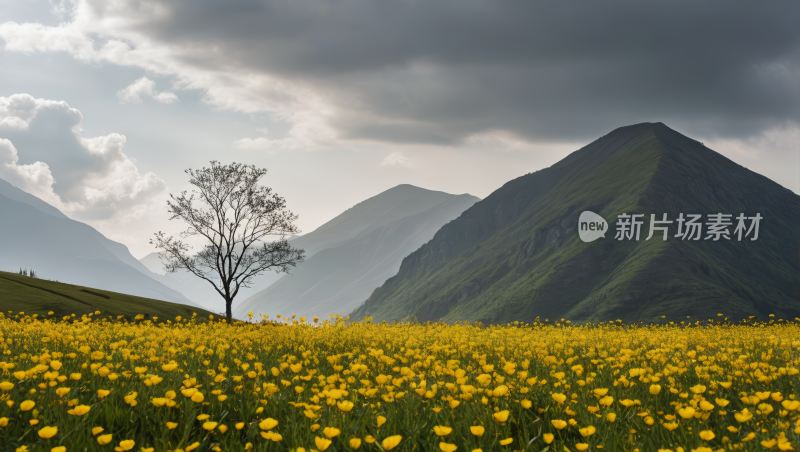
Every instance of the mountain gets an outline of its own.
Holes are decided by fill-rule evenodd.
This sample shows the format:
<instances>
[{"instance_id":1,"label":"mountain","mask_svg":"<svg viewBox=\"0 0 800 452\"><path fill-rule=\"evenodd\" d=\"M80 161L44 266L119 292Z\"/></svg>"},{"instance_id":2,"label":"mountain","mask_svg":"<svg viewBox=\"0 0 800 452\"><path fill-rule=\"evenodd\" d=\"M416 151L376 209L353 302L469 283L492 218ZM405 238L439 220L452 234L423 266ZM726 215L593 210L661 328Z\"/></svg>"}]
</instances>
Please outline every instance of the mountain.
<instances>
[{"instance_id":1,"label":"mountain","mask_svg":"<svg viewBox=\"0 0 800 452\"><path fill-rule=\"evenodd\" d=\"M800 317L800 196L774 182L739 165L660 123L645 123L616 129L548 168L514 179L440 229L432 240L405 258L397 274L372 293L365 303L351 314L355 319L370 315L377 320L426 320L503 322L566 318L575 321L658 320L661 315L674 320L691 318L708 319L720 312L734 318L773 314L785 319ZM704 224L701 240L676 239L677 223L670 225L668 240L648 239L651 213L660 218L665 212L674 222L679 214L701 214L703 223L710 221L708 214L732 214L734 231L738 214L762 217L758 239L706 240L708 226ZM578 218L584 210L596 213L609 222L607 236L585 244L578 236ZM641 239L615 240L619 214L644 214Z\"/></svg>"},{"instance_id":2,"label":"mountain","mask_svg":"<svg viewBox=\"0 0 800 452\"><path fill-rule=\"evenodd\" d=\"M164 266L159 257L158 252L153 252L139 259L139 262L152 273L163 275L166 274L164 270Z\"/></svg>"},{"instance_id":3,"label":"mountain","mask_svg":"<svg viewBox=\"0 0 800 452\"><path fill-rule=\"evenodd\" d=\"M326 316L333 313L346 314L362 302L375 288L396 273L403 258L429 240L442 225L456 218L479 199L468 194L456 195L424 189L410 185L399 185L366 200L349 209L310 233L292 240L293 245L305 249L308 257L293 271L265 289L247 298L236 310L236 315L241 318L248 312L282 314L296 314L300 316Z\"/></svg>"},{"instance_id":4,"label":"mountain","mask_svg":"<svg viewBox=\"0 0 800 452\"><path fill-rule=\"evenodd\" d=\"M8 199L26 204L40 211L62 219L67 219L69 218L56 208L36 197L18 188L4 180L0 178L0 196L4 196Z\"/></svg>"},{"instance_id":5,"label":"mountain","mask_svg":"<svg viewBox=\"0 0 800 452\"><path fill-rule=\"evenodd\" d=\"M308 260L322 250L338 246L362 233L366 233L403 218L424 212L450 199L453 195L441 192L427 190L406 184L402 184L387 190L356 205L309 233L289 238L292 245L305 251L305 259ZM187 272L178 272L165 276L173 282L169 285L208 309L217 309L221 302L221 298L208 283L202 282ZM286 275L268 272L256 277L249 288L242 288L233 304L235 316L242 318L249 309L240 308L241 303L269 287ZM157 253L151 253L139 261L154 273L164 274L163 265L158 257ZM267 312L257 310L253 312Z\"/></svg>"},{"instance_id":6,"label":"mountain","mask_svg":"<svg viewBox=\"0 0 800 452\"><path fill-rule=\"evenodd\" d=\"M21 268L33 269L43 278L149 298L190 305L196 305L182 294L164 284L162 276L153 274L134 258L124 245L110 240L88 225L70 219L56 208L0 179L0 210L3 214L3 220L0 225L0 268L14 272Z\"/></svg>"},{"instance_id":7,"label":"mountain","mask_svg":"<svg viewBox=\"0 0 800 452\"><path fill-rule=\"evenodd\" d=\"M306 250L306 257L312 256L322 249L332 248L359 235L376 229L401 219L427 211L456 196L448 193L429 190L407 184L401 184L359 203L321 226L310 233L294 238L292 243L296 246ZM468 195L461 195L476 201L479 199Z\"/></svg>"},{"instance_id":8,"label":"mountain","mask_svg":"<svg viewBox=\"0 0 800 452\"><path fill-rule=\"evenodd\" d=\"M130 320L140 313L147 319L157 317L163 320L173 319L177 316L189 318L196 312L201 319L206 319L210 313L197 307L145 298L87 287L61 283L0 271L0 311L17 313L22 310L28 315L46 316L52 311L54 316L59 317L74 314L78 316L100 311L102 317L124 315Z\"/></svg>"}]
</instances>

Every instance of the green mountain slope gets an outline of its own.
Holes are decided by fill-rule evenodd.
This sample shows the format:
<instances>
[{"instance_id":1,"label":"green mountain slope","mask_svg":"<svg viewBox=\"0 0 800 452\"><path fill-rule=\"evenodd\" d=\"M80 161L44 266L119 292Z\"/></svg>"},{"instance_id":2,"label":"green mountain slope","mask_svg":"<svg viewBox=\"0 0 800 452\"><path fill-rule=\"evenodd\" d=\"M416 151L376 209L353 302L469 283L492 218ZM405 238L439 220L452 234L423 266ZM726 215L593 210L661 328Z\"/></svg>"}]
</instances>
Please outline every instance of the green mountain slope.
<instances>
[{"instance_id":1,"label":"green mountain slope","mask_svg":"<svg viewBox=\"0 0 800 452\"><path fill-rule=\"evenodd\" d=\"M124 315L130 320L138 314L144 314L146 319L157 317L163 320L173 319L177 316L190 317L195 313L206 319L211 312L196 307L91 288L33 278L13 273L0 271L0 312L24 312L29 315L36 314L42 316L51 311L58 317L73 314L79 316L97 311L101 312L102 316L113 315L113 316Z\"/></svg>"},{"instance_id":2,"label":"green mountain slope","mask_svg":"<svg viewBox=\"0 0 800 452\"><path fill-rule=\"evenodd\" d=\"M438 231L432 240L404 259L398 274L374 291L367 301L351 314L356 318L371 316L377 319L476 320L487 322L529 321L535 318L567 318L578 321L653 320L662 314L674 320L693 316L707 318L721 312L736 317L774 314L784 318L800 317L800 196L745 168L660 123L645 123L618 129L575 152L549 168L512 180ZM668 240L648 239L651 214L666 214L673 221L680 214L702 214L705 223L708 214L725 213L763 216L758 240L685 241L675 237L677 225L672 223ZM578 215L587 209L608 220L610 230L605 237L586 244L578 238ZM619 213L645 214L640 240L614 240L616 221Z\"/></svg>"}]
</instances>

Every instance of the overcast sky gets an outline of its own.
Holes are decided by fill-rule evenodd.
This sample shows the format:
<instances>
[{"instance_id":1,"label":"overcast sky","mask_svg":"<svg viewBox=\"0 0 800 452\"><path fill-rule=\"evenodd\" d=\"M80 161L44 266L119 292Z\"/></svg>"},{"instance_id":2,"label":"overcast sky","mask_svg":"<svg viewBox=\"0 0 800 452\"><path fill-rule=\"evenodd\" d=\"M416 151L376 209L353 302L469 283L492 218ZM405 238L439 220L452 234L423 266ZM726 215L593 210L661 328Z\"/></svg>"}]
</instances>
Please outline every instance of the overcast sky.
<instances>
[{"instance_id":1,"label":"overcast sky","mask_svg":"<svg viewBox=\"0 0 800 452\"><path fill-rule=\"evenodd\" d=\"M659 121L800 194L800 2L675 1L585 2L498 0L209 1L205 0L0 0L0 176L128 246L137 258L153 251L147 243L154 231L177 232L181 225L167 221L166 196L187 189L185 169L206 166L210 160L250 163L270 170L263 182L285 197L306 233L360 201L401 183L458 194L467 193L483 198L508 180L550 165L614 128L635 123Z\"/></svg>"}]
</instances>

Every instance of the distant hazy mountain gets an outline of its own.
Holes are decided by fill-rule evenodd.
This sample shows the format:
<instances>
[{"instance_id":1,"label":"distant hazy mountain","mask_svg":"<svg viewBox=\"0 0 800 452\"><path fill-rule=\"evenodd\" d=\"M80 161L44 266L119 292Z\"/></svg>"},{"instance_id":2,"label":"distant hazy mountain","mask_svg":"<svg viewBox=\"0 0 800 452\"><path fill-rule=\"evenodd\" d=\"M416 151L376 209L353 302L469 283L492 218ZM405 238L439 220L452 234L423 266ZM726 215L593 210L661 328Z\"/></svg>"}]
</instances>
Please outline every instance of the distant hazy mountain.
<instances>
[{"instance_id":1,"label":"distant hazy mountain","mask_svg":"<svg viewBox=\"0 0 800 452\"><path fill-rule=\"evenodd\" d=\"M161 281L164 277L153 274L132 256L124 245L110 240L88 225L70 219L56 208L0 179L0 250L0 269L15 272L21 268L34 269L41 278L150 298L192 305L197 305L179 292L170 288Z\"/></svg>"},{"instance_id":2,"label":"distant hazy mountain","mask_svg":"<svg viewBox=\"0 0 800 452\"><path fill-rule=\"evenodd\" d=\"M400 185L359 203L310 233L292 240L293 245L306 250L308 258L293 271L265 289L247 298L236 310L236 316L242 318L246 312L308 316L318 315L322 317L333 313L346 314L363 301L375 288L397 272L402 258L432 238L437 229L457 217L479 199L470 195L456 195L427 190L409 185Z\"/></svg>"},{"instance_id":3,"label":"distant hazy mountain","mask_svg":"<svg viewBox=\"0 0 800 452\"><path fill-rule=\"evenodd\" d=\"M151 272L157 274L161 275L165 275L164 266L159 257L157 252L152 252L144 257L139 259L139 262Z\"/></svg>"},{"instance_id":4,"label":"distant hazy mountain","mask_svg":"<svg viewBox=\"0 0 800 452\"><path fill-rule=\"evenodd\" d=\"M548 168L512 180L441 228L432 240L404 259L398 274L384 283L351 315L357 318L439 320L478 320L486 322L531 321L536 318L606 321L620 319L629 321L669 319L678 320L691 316L706 320L720 312L736 319L752 315L792 319L800 316L800 196L766 178L747 169L660 123L646 123L616 129ZM738 214L762 216L758 239L707 240L709 214L732 214L729 232L733 234ZM578 218L583 211L595 212L609 222L606 236L585 244L578 236ZM618 214L643 214L643 223L640 240L615 240ZM678 214L702 214L703 230L701 240L676 239ZM651 213L660 220L664 212L672 222L666 242L659 231L648 241Z\"/></svg>"},{"instance_id":5,"label":"distant hazy mountain","mask_svg":"<svg viewBox=\"0 0 800 452\"><path fill-rule=\"evenodd\" d=\"M161 278L167 286L179 291L195 302L207 309L217 312L223 312L225 308L224 299L216 291L210 283L199 278L187 271L183 270L167 274L164 269L164 265L160 258L158 252L152 252L139 260L139 265ZM249 296L267 287L283 275L272 272L268 272L255 277L251 288L242 287L233 302L233 309Z\"/></svg>"},{"instance_id":6,"label":"distant hazy mountain","mask_svg":"<svg viewBox=\"0 0 800 452\"><path fill-rule=\"evenodd\" d=\"M167 274L157 252L153 252L139 259L139 264L150 272L154 273L167 286L180 292L202 307L217 312L223 312L225 307L224 300L213 288L208 282L200 279L186 271ZM268 286L271 282L276 281L280 276L269 273L257 277L257 281L261 283L261 288ZM256 288L241 288L238 296L234 301L234 307L248 295L256 292Z\"/></svg>"},{"instance_id":7,"label":"distant hazy mountain","mask_svg":"<svg viewBox=\"0 0 800 452\"><path fill-rule=\"evenodd\" d=\"M452 199L455 195L437 191L428 190L407 184L402 184L385 191L362 202L347 210L310 233L297 237L292 240L293 245L306 250L306 258L312 256L322 249L332 248L363 233L368 232L398 220L427 211L432 208ZM473 199L473 203L479 199L468 195L460 195Z\"/></svg>"}]
</instances>

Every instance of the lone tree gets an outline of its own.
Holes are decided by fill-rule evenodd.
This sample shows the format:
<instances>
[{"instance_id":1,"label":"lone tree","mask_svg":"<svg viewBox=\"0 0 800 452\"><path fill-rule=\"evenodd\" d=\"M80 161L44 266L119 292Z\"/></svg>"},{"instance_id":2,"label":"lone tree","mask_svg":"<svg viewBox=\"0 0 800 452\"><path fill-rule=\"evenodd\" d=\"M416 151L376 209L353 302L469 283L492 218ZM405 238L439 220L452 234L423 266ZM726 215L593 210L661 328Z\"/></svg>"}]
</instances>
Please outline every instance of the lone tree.
<instances>
[{"instance_id":1,"label":"lone tree","mask_svg":"<svg viewBox=\"0 0 800 452\"><path fill-rule=\"evenodd\" d=\"M189 225L180 235L180 239L158 232L150 243L161 250L160 256L168 273L185 270L206 281L225 299L226 317L230 323L232 316L232 302L242 287L249 287L254 277L267 271L286 272L303 259L304 251L291 247L286 236L300 232L293 223L298 217L286 209L285 200L269 188L258 185L259 180L268 170L236 163L222 165L216 161L211 161L211 167L198 170L186 169L193 187L190 194L185 191L167 201L170 220L181 219ZM189 254L190 246L181 239L197 236L206 243L198 253ZM270 236L278 239L266 242Z\"/></svg>"}]
</instances>

